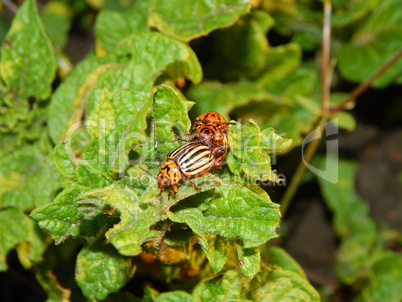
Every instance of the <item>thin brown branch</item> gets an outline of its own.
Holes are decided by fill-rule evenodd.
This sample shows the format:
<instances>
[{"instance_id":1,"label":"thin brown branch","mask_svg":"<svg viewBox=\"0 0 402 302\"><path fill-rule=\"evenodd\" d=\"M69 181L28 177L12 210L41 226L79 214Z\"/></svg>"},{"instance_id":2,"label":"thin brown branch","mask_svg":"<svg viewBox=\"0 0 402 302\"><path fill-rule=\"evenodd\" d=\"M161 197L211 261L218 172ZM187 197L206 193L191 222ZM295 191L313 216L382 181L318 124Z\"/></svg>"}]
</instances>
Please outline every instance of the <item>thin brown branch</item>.
<instances>
[{"instance_id":1,"label":"thin brown branch","mask_svg":"<svg viewBox=\"0 0 402 302\"><path fill-rule=\"evenodd\" d=\"M4 5L6 7L14 14L16 14L18 10L18 6L12 2L8 0L1 0L1 1Z\"/></svg>"},{"instance_id":2,"label":"thin brown branch","mask_svg":"<svg viewBox=\"0 0 402 302\"><path fill-rule=\"evenodd\" d=\"M329 113L331 115L343 109L346 105L348 103L355 99L368 89L376 79L380 77L383 74L394 64L402 57L402 49L401 49L387 62L370 78L364 83L360 85L355 89L339 104L330 110Z\"/></svg>"},{"instance_id":3,"label":"thin brown branch","mask_svg":"<svg viewBox=\"0 0 402 302\"><path fill-rule=\"evenodd\" d=\"M322 37L322 49L321 72L321 88L322 88L321 98L322 116L328 116L329 105L330 83L329 69L330 53L331 29L331 2L328 0L324 2L324 17Z\"/></svg>"},{"instance_id":4,"label":"thin brown branch","mask_svg":"<svg viewBox=\"0 0 402 302\"><path fill-rule=\"evenodd\" d=\"M321 81L322 92L321 101L322 107L321 118L319 121L318 126L323 133L327 119L329 107L330 85L330 81L329 70L331 70L330 65L330 52L331 30L330 26L331 20L331 4L330 0L326 0L324 3L324 12L322 52ZM303 159L299 164L287 189L280 203L282 216L286 213L291 201L300 185L301 181L306 170L306 165L310 162L316 151L321 140L317 138L310 143L306 148Z\"/></svg>"}]
</instances>

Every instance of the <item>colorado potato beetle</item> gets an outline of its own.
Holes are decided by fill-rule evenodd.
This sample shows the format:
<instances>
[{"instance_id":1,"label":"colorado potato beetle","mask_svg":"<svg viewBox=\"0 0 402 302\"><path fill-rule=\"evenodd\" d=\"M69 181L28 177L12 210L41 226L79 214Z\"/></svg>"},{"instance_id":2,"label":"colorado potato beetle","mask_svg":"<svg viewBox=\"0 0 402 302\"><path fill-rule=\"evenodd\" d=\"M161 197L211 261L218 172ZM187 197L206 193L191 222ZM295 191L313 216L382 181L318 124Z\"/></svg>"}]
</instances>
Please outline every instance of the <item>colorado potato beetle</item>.
<instances>
[{"instance_id":1,"label":"colorado potato beetle","mask_svg":"<svg viewBox=\"0 0 402 302\"><path fill-rule=\"evenodd\" d=\"M168 192L175 194L178 189L177 184L181 181L188 181L194 185L189 179L202 176L208 172L214 165L214 158L208 147L198 142L189 142L182 145L169 153L162 164L157 178L158 186L162 191L166 186L172 186L172 189Z\"/></svg>"},{"instance_id":2,"label":"colorado potato beetle","mask_svg":"<svg viewBox=\"0 0 402 302\"><path fill-rule=\"evenodd\" d=\"M221 169L221 166L224 161L229 148L228 145L227 138L228 128L230 123L227 123L223 116L218 113L214 112L207 112L198 117L195 121L190 131L190 136L189 141L198 142L208 147L211 151L214 157L214 166L219 169Z\"/></svg>"}]
</instances>

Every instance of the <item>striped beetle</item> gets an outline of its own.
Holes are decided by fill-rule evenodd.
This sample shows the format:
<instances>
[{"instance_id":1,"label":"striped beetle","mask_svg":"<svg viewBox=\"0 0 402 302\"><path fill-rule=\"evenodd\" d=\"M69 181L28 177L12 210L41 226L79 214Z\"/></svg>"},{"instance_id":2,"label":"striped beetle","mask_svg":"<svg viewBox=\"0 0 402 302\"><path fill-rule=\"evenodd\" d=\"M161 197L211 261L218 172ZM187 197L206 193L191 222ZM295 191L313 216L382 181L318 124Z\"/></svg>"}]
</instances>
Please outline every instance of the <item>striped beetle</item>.
<instances>
[{"instance_id":1,"label":"striped beetle","mask_svg":"<svg viewBox=\"0 0 402 302\"><path fill-rule=\"evenodd\" d=\"M214 166L218 169L222 169L222 164L225 159L227 153L229 148L227 138L228 128L230 123L226 122L225 118L217 112L206 112L198 117L195 121L190 131L190 137L189 141L198 142L208 147L211 151L214 157Z\"/></svg>"},{"instance_id":2,"label":"striped beetle","mask_svg":"<svg viewBox=\"0 0 402 302\"><path fill-rule=\"evenodd\" d=\"M172 186L172 189L168 191L174 195L178 189L177 184L181 181L188 181L193 185L195 184L188 179L202 176L208 172L214 165L214 158L208 147L197 142L187 142L169 153L162 164L157 178L158 186L162 191L167 186Z\"/></svg>"}]
</instances>

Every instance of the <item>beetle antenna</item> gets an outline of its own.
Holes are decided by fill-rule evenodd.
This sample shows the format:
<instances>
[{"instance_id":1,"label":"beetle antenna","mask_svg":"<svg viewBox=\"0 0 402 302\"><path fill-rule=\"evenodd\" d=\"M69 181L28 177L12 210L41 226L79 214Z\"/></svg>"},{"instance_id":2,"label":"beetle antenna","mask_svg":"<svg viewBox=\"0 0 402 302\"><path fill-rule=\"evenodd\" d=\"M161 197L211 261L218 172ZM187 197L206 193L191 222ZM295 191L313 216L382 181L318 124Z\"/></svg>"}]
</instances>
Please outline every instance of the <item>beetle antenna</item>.
<instances>
[{"instance_id":1,"label":"beetle antenna","mask_svg":"<svg viewBox=\"0 0 402 302\"><path fill-rule=\"evenodd\" d=\"M152 178L157 179L157 178L152 175L149 171L141 167L138 168L142 170L151 176Z\"/></svg>"}]
</instances>

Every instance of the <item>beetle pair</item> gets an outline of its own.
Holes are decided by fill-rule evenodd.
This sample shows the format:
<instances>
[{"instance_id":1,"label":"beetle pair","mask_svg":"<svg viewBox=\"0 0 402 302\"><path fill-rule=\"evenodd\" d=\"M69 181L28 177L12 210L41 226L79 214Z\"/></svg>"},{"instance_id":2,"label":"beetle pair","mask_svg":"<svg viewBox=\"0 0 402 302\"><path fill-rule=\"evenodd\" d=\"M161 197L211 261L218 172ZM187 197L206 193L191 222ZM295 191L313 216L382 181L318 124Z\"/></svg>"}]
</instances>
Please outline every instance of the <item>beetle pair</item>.
<instances>
[{"instance_id":1,"label":"beetle pair","mask_svg":"<svg viewBox=\"0 0 402 302\"><path fill-rule=\"evenodd\" d=\"M195 121L190 131L190 136L189 141L169 153L162 164L157 178L158 186L162 191L167 186L172 186L170 193L174 194L178 191L177 183L186 180L193 184L189 179L203 176L213 167L221 169L228 150L227 134L229 125L220 113L212 112L207 112L198 117Z\"/></svg>"}]
</instances>

